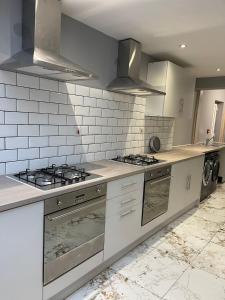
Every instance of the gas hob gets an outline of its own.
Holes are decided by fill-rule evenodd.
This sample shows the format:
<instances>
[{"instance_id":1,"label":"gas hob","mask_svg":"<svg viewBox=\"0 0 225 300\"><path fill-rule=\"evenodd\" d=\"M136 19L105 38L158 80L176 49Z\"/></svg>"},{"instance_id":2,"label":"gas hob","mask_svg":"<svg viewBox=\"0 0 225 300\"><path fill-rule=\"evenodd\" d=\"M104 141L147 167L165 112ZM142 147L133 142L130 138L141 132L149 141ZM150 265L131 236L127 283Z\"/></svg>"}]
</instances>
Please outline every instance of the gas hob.
<instances>
[{"instance_id":1,"label":"gas hob","mask_svg":"<svg viewBox=\"0 0 225 300\"><path fill-rule=\"evenodd\" d=\"M27 169L14 175L18 180L25 182L38 188L45 190L53 189L59 187L67 185L75 184L80 182L90 180L95 178L102 177L101 176L87 172L84 168L79 168L78 166L65 164L60 166L52 165L45 168L39 169L32 171Z\"/></svg>"},{"instance_id":2,"label":"gas hob","mask_svg":"<svg viewBox=\"0 0 225 300\"><path fill-rule=\"evenodd\" d=\"M162 162L162 161L157 159L153 156L142 155L138 154L136 155L130 154L132 155L122 156L117 156L117 157L112 159L112 160L125 163L141 166L147 166L155 164Z\"/></svg>"}]
</instances>

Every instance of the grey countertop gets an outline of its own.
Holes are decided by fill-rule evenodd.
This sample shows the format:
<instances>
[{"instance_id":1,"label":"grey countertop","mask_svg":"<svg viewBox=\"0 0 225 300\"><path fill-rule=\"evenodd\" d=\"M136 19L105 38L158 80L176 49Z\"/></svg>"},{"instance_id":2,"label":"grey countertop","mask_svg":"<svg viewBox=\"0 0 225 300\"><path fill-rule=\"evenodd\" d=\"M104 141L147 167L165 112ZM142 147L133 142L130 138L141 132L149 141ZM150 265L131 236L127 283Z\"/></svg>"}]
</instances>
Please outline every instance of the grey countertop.
<instances>
[{"instance_id":1,"label":"grey countertop","mask_svg":"<svg viewBox=\"0 0 225 300\"><path fill-rule=\"evenodd\" d=\"M155 158L165 161L156 165L145 167L126 164L109 160L103 160L84 164L85 168L90 172L100 175L101 177L71 185L62 187L47 191L44 191L21 182L9 176L0 176L0 212L36 202L68 192L76 191L85 187L91 186L129 176L145 172L145 171L164 166L169 165L192 158L204 155L206 149L201 149L203 148L195 145L185 145L187 146L175 147L170 151L167 151L156 154ZM225 147L225 145L217 148L213 147L213 151L220 150ZM207 152L212 151L210 148Z\"/></svg>"}]
</instances>

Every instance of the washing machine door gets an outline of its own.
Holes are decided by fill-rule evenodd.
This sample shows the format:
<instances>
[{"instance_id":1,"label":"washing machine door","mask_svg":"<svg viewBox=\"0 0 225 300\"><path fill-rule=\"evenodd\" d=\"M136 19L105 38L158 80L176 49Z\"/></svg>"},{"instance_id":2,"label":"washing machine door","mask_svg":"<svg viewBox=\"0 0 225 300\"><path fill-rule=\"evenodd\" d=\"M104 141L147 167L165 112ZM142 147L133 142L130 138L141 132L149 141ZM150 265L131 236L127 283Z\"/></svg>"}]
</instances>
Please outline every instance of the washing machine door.
<instances>
[{"instance_id":1,"label":"washing machine door","mask_svg":"<svg viewBox=\"0 0 225 300\"><path fill-rule=\"evenodd\" d=\"M202 182L204 187L206 187L210 184L212 176L212 163L208 160L206 160L204 165L203 174L203 178Z\"/></svg>"},{"instance_id":2,"label":"washing machine door","mask_svg":"<svg viewBox=\"0 0 225 300\"><path fill-rule=\"evenodd\" d=\"M218 160L214 160L216 161L213 161L212 170L212 181L214 182L218 180L219 169L220 167L220 162Z\"/></svg>"}]
</instances>

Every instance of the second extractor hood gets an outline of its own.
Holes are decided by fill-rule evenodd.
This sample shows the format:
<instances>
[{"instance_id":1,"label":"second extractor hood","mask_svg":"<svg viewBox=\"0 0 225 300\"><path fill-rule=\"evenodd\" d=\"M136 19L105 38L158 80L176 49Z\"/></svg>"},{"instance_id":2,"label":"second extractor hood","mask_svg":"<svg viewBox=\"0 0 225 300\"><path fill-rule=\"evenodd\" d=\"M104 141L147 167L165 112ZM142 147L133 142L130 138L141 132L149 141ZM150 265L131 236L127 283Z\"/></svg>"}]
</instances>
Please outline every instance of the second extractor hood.
<instances>
[{"instance_id":1,"label":"second extractor hood","mask_svg":"<svg viewBox=\"0 0 225 300\"><path fill-rule=\"evenodd\" d=\"M86 70L64 57L60 55L61 22L61 4L59 0L22 0L22 50L1 64L0 67L2 69L19 72L24 74L33 75L64 81L70 81L92 79L96 77L93 73Z\"/></svg>"},{"instance_id":2,"label":"second extractor hood","mask_svg":"<svg viewBox=\"0 0 225 300\"><path fill-rule=\"evenodd\" d=\"M138 96L142 96L143 97L151 95L165 95L165 93L158 90L146 82L141 80L139 77L140 73L141 59L141 44L135 40L131 39L127 39L119 41L118 60L117 74L117 78L112 81L108 86L108 90L119 93Z\"/></svg>"}]
</instances>

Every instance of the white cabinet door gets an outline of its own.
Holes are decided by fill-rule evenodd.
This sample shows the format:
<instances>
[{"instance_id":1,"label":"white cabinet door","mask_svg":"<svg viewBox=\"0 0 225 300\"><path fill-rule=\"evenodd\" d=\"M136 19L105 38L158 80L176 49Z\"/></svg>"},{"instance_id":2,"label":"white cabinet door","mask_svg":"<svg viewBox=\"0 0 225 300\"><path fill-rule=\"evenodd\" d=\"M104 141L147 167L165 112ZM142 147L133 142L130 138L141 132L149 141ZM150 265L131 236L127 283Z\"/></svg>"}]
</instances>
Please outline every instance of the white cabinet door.
<instances>
[{"instance_id":1,"label":"white cabinet door","mask_svg":"<svg viewBox=\"0 0 225 300\"><path fill-rule=\"evenodd\" d=\"M142 208L143 190L144 178L144 174L140 174L138 175L132 176L115 181L108 184L106 208L105 240L104 249L104 260L108 259L121 250L125 248L141 236L141 226Z\"/></svg>"},{"instance_id":2,"label":"white cabinet door","mask_svg":"<svg viewBox=\"0 0 225 300\"><path fill-rule=\"evenodd\" d=\"M158 89L166 92L166 96L149 96L146 101L146 115L154 116L177 117L183 112L189 116L190 104L194 100L189 98L194 97L194 85L190 83L190 77L185 69L175 64L168 61L162 61L158 62L149 63L148 68L148 72L147 81ZM192 78L191 83L194 83L194 78Z\"/></svg>"},{"instance_id":3,"label":"white cabinet door","mask_svg":"<svg viewBox=\"0 0 225 300\"><path fill-rule=\"evenodd\" d=\"M0 213L0 243L1 247L0 256L0 298L6 300L42 300L42 292L43 286L42 282L43 258L43 202L37 203L14 209Z\"/></svg>"},{"instance_id":4,"label":"white cabinet door","mask_svg":"<svg viewBox=\"0 0 225 300\"><path fill-rule=\"evenodd\" d=\"M168 213L168 217L170 217L189 206L193 203L200 199L200 195L202 178L202 173L204 160L203 156L177 163L172 166L172 174L171 185L169 203Z\"/></svg>"}]
</instances>

